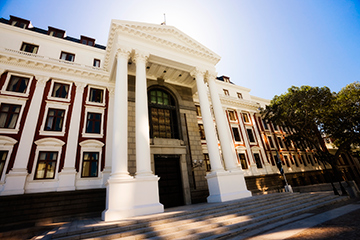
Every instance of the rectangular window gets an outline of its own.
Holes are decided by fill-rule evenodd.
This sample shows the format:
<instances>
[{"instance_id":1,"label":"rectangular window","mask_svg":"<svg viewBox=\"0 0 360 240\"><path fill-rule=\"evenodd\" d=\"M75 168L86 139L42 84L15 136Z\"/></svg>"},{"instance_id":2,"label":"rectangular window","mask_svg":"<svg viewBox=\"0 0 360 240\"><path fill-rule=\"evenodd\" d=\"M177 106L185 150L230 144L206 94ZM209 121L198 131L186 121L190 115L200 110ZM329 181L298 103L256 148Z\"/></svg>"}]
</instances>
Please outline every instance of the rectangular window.
<instances>
[{"instance_id":1,"label":"rectangular window","mask_svg":"<svg viewBox=\"0 0 360 240\"><path fill-rule=\"evenodd\" d=\"M21 109L21 105L9 104L2 103L0 109L0 128L6 128L15 129L18 117L19 117L20 109Z\"/></svg>"},{"instance_id":2,"label":"rectangular window","mask_svg":"<svg viewBox=\"0 0 360 240\"><path fill-rule=\"evenodd\" d=\"M98 152L85 152L84 151L83 156L82 172L81 175L83 177L97 177L98 175L99 154Z\"/></svg>"},{"instance_id":3,"label":"rectangular window","mask_svg":"<svg viewBox=\"0 0 360 240\"><path fill-rule=\"evenodd\" d=\"M234 139L236 142L240 142L241 140L239 130L237 127L232 127L232 131L233 133Z\"/></svg>"},{"instance_id":4,"label":"rectangular window","mask_svg":"<svg viewBox=\"0 0 360 240\"><path fill-rule=\"evenodd\" d=\"M90 113L90 111L87 115L86 132L87 133L95 133L100 134L101 132L101 114L99 113Z\"/></svg>"},{"instance_id":5,"label":"rectangular window","mask_svg":"<svg viewBox=\"0 0 360 240\"><path fill-rule=\"evenodd\" d=\"M247 113L242 113L244 122L246 123L250 123L250 121L249 117Z\"/></svg>"},{"instance_id":6,"label":"rectangular window","mask_svg":"<svg viewBox=\"0 0 360 240\"><path fill-rule=\"evenodd\" d=\"M205 140L205 133L203 124L199 124L198 127L199 125L199 131L201 139L201 140Z\"/></svg>"},{"instance_id":7,"label":"rectangular window","mask_svg":"<svg viewBox=\"0 0 360 240\"><path fill-rule=\"evenodd\" d=\"M68 84L61 83L55 82L53 87L52 96L52 97L63 98L68 98L68 96L70 85Z\"/></svg>"},{"instance_id":8,"label":"rectangular window","mask_svg":"<svg viewBox=\"0 0 360 240\"><path fill-rule=\"evenodd\" d=\"M275 162L273 156L271 155L269 155L271 162L272 165L275 166Z\"/></svg>"},{"instance_id":9,"label":"rectangular window","mask_svg":"<svg viewBox=\"0 0 360 240\"><path fill-rule=\"evenodd\" d=\"M272 149L275 148L273 141L271 136L268 136L268 141L271 149L272 147Z\"/></svg>"},{"instance_id":10,"label":"rectangular window","mask_svg":"<svg viewBox=\"0 0 360 240\"><path fill-rule=\"evenodd\" d=\"M211 171L211 167L209 157L209 155L205 153L204 155L203 153L205 163L206 165L206 171L209 172Z\"/></svg>"},{"instance_id":11,"label":"rectangular window","mask_svg":"<svg viewBox=\"0 0 360 240\"><path fill-rule=\"evenodd\" d=\"M237 120L236 117L235 112L231 110L229 110L228 113L230 121L236 121Z\"/></svg>"},{"instance_id":12,"label":"rectangular window","mask_svg":"<svg viewBox=\"0 0 360 240\"><path fill-rule=\"evenodd\" d=\"M296 155L292 155L292 158L297 168L298 166L299 168L299 165Z\"/></svg>"},{"instance_id":13,"label":"rectangular window","mask_svg":"<svg viewBox=\"0 0 360 240\"><path fill-rule=\"evenodd\" d=\"M12 75L11 76L9 82L7 86L6 91L8 91L20 93L26 93L27 88L30 80L30 78L23 77Z\"/></svg>"},{"instance_id":14,"label":"rectangular window","mask_svg":"<svg viewBox=\"0 0 360 240\"><path fill-rule=\"evenodd\" d=\"M260 155L258 153L254 153L254 156L257 168L262 168L262 163L261 162Z\"/></svg>"},{"instance_id":15,"label":"rectangular window","mask_svg":"<svg viewBox=\"0 0 360 240\"><path fill-rule=\"evenodd\" d=\"M301 155L302 162L304 163L304 166L308 166L307 165L306 159L304 155Z\"/></svg>"},{"instance_id":16,"label":"rectangular window","mask_svg":"<svg viewBox=\"0 0 360 240\"><path fill-rule=\"evenodd\" d=\"M241 93L237 92L237 95L239 99L242 99L243 97Z\"/></svg>"},{"instance_id":17,"label":"rectangular window","mask_svg":"<svg viewBox=\"0 0 360 240\"><path fill-rule=\"evenodd\" d=\"M62 128L65 114L65 110L55 109L49 109L44 130L47 131L62 131Z\"/></svg>"},{"instance_id":18,"label":"rectangular window","mask_svg":"<svg viewBox=\"0 0 360 240\"><path fill-rule=\"evenodd\" d=\"M4 170L7 156L8 152L6 151L0 151L0 180L2 175L2 174Z\"/></svg>"},{"instance_id":19,"label":"rectangular window","mask_svg":"<svg viewBox=\"0 0 360 240\"><path fill-rule=\"evenodd\" d=\"M65 31L60 29L57 29L52 27L48 27L48 35L60 38L63 38L65 35Z\"/></svg>"},{"instance_id":20,"label":"rectangular window","mask_svg":"<svg viewBox=\"0 0 360 240\"><path fill-rule=\"evenodd\" d=\"M266 120L264 119L262 119L263 125L265 130L269 130L269 128Z\"/></svg>"},{"instance_id":21,"label":"rectangular window","mask_svg":"<svg viewBox=\"0 0 360 240\"><path fill-rule=\"evenodd\" d=\"M95 39L89 37L83 36L81 36L80 42L83 44L91 46L94 46L95 44Z\"/></svg>"},{"instance_id":22,"label":"rectangular window","mask_svg":"<svg viewBox=\"0 0 360 240\"><path fill-rule=\"evenodd\" d=\"M289 160L287 155L284 155L284 159L287 166L287 167L291 167L290 166Z\"/></svg>"},{"instance_id":23,"label":"rectangular window","mask_svg":"<svg viewBox=\"0 0 360 240\"><path fill-rule=\"evenodd\" d=\"M104 90L102 89L90 88L89 99L90 102L101 103L103 103Z\"/></svg>"},{"instance_id":24,"label":"rectangular window","mask_svg":"<svg viewBox=\"0 0 360 240\"><path fill-rule=\"evenodd\" d=\"M255 139L252 129L249 129L248 127L247 131L247 135L248 133L249 140L251 143L255 143L256 142Z\"/></svg>"},{"instance_id":25,"label":"rectangular window","mask_svg":"<svg viewBox=\"0 0 360 240\"><path fill-rule=\"evenodd\" d=\"M75 56L76 55L71 53L65 52L61 52L61 54L60 59L62 60L71 61L69 62L74 62Z\"/></svg>"},{"instance_id":26,"label":"rectangular window","mask_svg":"<svg viewBox=\"0 0 360 240\"><path fill-rule=\"evenodd\" d=\"M245 155L244 153L239 153L238 155L240 160L241 168L244 169L248 169L248 167Z\"/></svg>"},{"instance_id":27,"label":"rectangular window","mask_svg":"<svg viewBox=\"0 0 360 240\"><path fill-rule=\"evenodd\" d=\"M94 67L100 67L100 60L98 59L94 59L93 64Z\"/></svg>"},{"instance_id":28,"label":"rectangular window","mask_svg":"<svg viewBox=\"0 0 360 240\"><path fill-rule=\"evenodd\" d=\"M36 54L38 51L39 46L37 45L35 45L23 42L21 47L21 51L28 52L28 53L32 53Z\"/></svg>"},{"instance_id":29,"label":"rectangular window","mask_svg":"<svg viewBox=\"0 0 360 240\"><path fill-rule=\"evenodd\" d=\"M197 116L201 117L202 116L201 113L201 109L199 105L196 105L196 110Z\"/></svg>"},{"instance_id":30,"label":"rectangular window","mask_svg":"<svg viewBox=\"0 0 360 240\"><path fill-rule=\"evenodd\" d=\"M274 129L275 131L279 131L279 129L278 125L274 124L273 123Z\"/></svg>"},{"instance_id":31,"label":"rectangular window","mask_svg":"<svg viewBox=\"0 0 360 240\"><path fill-rule=\"evenodd\" d=\"M281 137L277 137L279 144L280 148L284 148L284 144L282 138Z\"/></svg>"},{"instance_id":32,"label":"rectangular window","mask_svg":"<svg viewBox=\"0 0 360 240\"><path fill-rule=\"evenodd\" d=\"M227 89L223 89L224 95L229 96L230 95L228 90Z\"/></svg>"},{"instance_id":33,"label":"rectangular window","mask_svg":"<svg viewBox=\"0 0 360 240\"><path fill-rule=\"evenodd\" d=\"M35 179L54 179L55 175L58 152L44 152L40 151L37 166L36 165Z\"/></svg>"}]
</instances>

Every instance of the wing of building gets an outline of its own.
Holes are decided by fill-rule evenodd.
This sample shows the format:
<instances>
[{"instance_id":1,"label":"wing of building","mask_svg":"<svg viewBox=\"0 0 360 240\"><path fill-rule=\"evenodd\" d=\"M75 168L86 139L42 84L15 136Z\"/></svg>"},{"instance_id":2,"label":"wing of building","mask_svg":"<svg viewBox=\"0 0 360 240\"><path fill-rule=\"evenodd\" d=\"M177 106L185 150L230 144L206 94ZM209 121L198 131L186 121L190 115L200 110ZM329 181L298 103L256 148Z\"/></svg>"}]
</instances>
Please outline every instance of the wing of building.
<instances>
[{"instance_id":1,"label":"wing of building","mask_svg":"<svg viewBox=\"0 0 360 240\"><path fill-rule=\"evenodd\" d=\"M69 37L64 30L51 27L40 29L32 26L30 21L16 17L0 20L0 195L16 195L102 189L106 189L106 208L103 213L103 220L115 220L130 216L161 212L167 207L203 202L221 202L247 197L253 193L279 191L284 187L283 180L275 163L280 155L286 175L293 186L325 181L322 174L323 166L314 158L313 149L285 144L282 138L292 130L264 122L259 115L259 108L269 104L268 100L250 95L250 89L235 85L225 76L217 76L216 65L220 60L220 56L172 26L115 20L111 22L107 46L97 45L95 38L84 36L77 38Z\"/></svg>"}]
</instances>

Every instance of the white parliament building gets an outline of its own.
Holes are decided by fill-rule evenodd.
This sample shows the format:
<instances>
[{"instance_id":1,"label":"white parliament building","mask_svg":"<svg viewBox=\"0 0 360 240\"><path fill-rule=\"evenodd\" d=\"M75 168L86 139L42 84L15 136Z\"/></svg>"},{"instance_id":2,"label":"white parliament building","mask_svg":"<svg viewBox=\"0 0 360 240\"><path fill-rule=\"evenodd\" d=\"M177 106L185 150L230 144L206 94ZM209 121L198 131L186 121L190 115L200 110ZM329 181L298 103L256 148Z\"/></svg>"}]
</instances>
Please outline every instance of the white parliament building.
<instances>
[{"instance_id":1,"label":"white parliament building","mask_svg":"<svg viewBox=\"0 0 360 240\"><path fill-rule=\"evenodd\" d=\"M9 19L0 18L0 198L4 196L97 189L106 189L106 206L101 217L107 221L139 215L162 212L166 207L179 206L203 201L220 202L249 197L252 193L276 189L271 183L277 179L283 187L275 162L279 151L286 172L293 181L293 185L304 185L310 175L311 181L317 180L322 167L314 157L312 149L284 145L283 138L290 130L264 122L259 115L259 108L269 104L269 100L250 95L250 89L234 85L227 76L217 76L216 66L221 57L173 26L116 20L111 21L107 46L98 45L93 37L82 36L75 38L67 36L64 30L52 27L38 29L28 20L10 15Z\"/></svg>"}]
</instances>

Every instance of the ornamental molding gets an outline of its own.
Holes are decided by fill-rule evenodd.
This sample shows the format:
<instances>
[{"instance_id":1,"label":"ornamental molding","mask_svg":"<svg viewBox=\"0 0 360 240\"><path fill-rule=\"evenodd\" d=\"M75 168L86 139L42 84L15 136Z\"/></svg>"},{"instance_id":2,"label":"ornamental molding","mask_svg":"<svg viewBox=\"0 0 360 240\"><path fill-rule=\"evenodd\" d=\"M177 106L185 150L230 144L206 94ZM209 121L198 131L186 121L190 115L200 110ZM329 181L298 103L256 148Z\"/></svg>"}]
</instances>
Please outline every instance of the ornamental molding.
<instances>
[{"instance_id":1,"label":"ornamental molding","mask_svg":"<svg viewBox=\"0 0 360 240\"><path fill-rule=\"evenodd\" d=\"M135 63L140 62L144 62L146 63L148 59L150 54L149 53L137 50L135 50L135 53L132 59Z\"/></svg>"},{"instance_id":2,"label":"ornamental molding","mask_svg":"<svg viewBox=\"0 0 360 240\"><path fill-rule=\"evenodd\" d=\"M238 108L241 107L247 108L250 109L257 111L259 107L259 104L253 101L251 101L243 99L238 99L238 98L221 95L220 96L220 100L222 104L230 105Z\"/></svg>"},{"instance_id":3,"label":"ornamental molding","mask_svg":"<svg viewBox=\"0 0 360 240\"><path fill-rule=\"evenodd\" d=\"M47 57L34 54L24 54L23 52L5 48L0 49L0 63L20 67L36 69L44 71L55 72L72 76L83 78L101 80L105 81L109 81L109 73L105 69L89 66L67 61Z\"/></svg>"},{"instance_id":4,"label":"ornamental molding","mask_svg":"<svg viewBox=\"0 0 360 240\"><path fill-rule=\"evenodd\" d=\"M108 69L111 58L111 52L116 40L116 36L119 34L126 34L137 38L141 38L154 43L163 47L165 46L181 52L205 59L210 62L214 65L220 61L220 56L210 50L176 28L171 26L150 24L138 23L117 20L113 20L111 24L110 30L104 63L105 68ZM173 41L155 35L160 34L171 36L179 40L182 43L177 43Z\"/></svg>"}]
</instances>

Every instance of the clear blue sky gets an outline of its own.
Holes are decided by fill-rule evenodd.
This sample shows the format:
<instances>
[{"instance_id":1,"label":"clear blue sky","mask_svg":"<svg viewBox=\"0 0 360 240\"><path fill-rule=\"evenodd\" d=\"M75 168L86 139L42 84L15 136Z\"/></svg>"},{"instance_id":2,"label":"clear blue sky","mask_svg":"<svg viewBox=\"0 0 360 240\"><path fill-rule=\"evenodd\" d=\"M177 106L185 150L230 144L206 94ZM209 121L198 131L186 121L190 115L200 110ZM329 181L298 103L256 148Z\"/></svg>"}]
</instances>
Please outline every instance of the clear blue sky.
<instances>
[{"instance_id":1,"label":"clear blue sky","mask_svg":"<svg viewBox=\"0 0 360 240\"><path fill-rule=\"evenodd\" d=\"M97 39L97 43L106 45L111 18L159 24L163 21L163 14L166 13L167 24L176 27L215 52L222 58L217 67L218 75L228 75L234 83L252 89L251 94L262 98L272 99L274 95L282 94L292 85L328 86L332 91L338 91L348 83L360 80L360 1L331 0L172 0L54 0L0 0L0 17L8 18L13 15L30 20L34 26L46 29L50 26L66 30L68 36L77 37L84 35Z\"/></svg>"}]
</instances>

